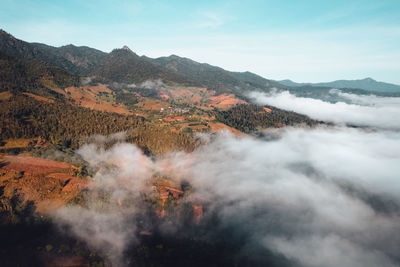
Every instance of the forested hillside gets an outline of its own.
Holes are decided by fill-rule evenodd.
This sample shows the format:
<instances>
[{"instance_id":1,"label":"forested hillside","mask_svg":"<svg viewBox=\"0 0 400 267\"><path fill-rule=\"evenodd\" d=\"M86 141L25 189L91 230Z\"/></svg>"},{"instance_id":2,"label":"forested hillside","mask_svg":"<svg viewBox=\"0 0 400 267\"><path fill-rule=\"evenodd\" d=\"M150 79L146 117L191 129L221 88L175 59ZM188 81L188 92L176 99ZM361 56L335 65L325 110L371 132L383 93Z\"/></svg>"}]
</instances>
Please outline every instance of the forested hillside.
<instances>
[{"instance_id":1,"label":"forested hillside","mask_svg":"<svg viewBox=\"0 0 400 267\"><path fill-rule=\"evenodd\" d=\"M0 102L0 136L2 139L17 138L30 138L40 136L54 144L62 147L75 149L88 137L96 134L105 135L120 132L125 132L129 141L135 143L149 153L158 154L164 153L175 149L184 150L193 150L196 142L192 135L183 133L175 133L149 122L145 122L142 117L134 116L127 116L111 113L90 110L90 109L78 107L58 101L51 103L36 100L30 97L19 95Z\"/></svg>"},{"instance_id":2,"label":"forested hillside","mask_svg":"<svg viewBox=\"0 0 400 267\"><path fill-rule=\"evenodd\" d=\"M55 88L80 85L79 77L70 74L64 70L60 69L60 68L48 66L41 62L37 61L31 61L19 60L0 51L0 91L9 91L18 92L16 91L34 92L46 96L61 96L49 88Z\"/></svg>"},{"instance_id":3,"label":"forested hillside","mask_svg":"<svg viewBox=\"0 0 400 267\"><path fill-rule=\"evenodd\" d=\"M250 133L264 128L273 127L292 126L298 124L304 124L310 126L315 126L318 122L309 118L309 117L292 112L279 109L270 106L264 107L251 104L252 105L241 104L243 105L238 105L226 111L215 111L217 120L237 129L246 133Z\"/></svg>"}]
</instances>

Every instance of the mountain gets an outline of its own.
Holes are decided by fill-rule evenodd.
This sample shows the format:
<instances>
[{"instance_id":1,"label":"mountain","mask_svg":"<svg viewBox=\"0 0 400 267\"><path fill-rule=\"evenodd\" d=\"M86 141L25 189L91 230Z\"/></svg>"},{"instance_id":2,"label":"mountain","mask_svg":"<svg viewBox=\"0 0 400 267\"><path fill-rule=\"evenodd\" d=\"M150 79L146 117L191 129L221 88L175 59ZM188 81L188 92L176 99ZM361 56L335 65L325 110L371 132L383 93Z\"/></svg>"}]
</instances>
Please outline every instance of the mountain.
<instances>
[{"instance_id":1,"label":"mountain","mask_svg":"<svg viewBox=\"0 0 400 267\"><path fill-rule=\"evenodd\" d=\"M84 46L67 45L60 47L55 47L39 43L30 43L20 40L1 30L0 35L0 52L17 60L26 62L35 61L50 67L57 67L70 74L79 77L96 77L95 81L110 84L119 83L127 85L133 84L137 85L149 80L160 80L165 83L189 86L205 87L210 91L215 91L217 95L222 94L233 94L244 97L247 91L259 90L268 91L273 87L282 88L283 86L275 81L269 80L250 72L232 72L209 64L196 62L190 59L172 55L167 57L151 58L144 56L139 56L126 46L120 49L114 49L111 53L106 53L99 50Z\"/></svg>"},{"instance_id":2,"label":"mountain","mask_svg":"<svg viewBox=\"0 0 400 267\"><path fill-rule=\"evenodd\" d=\"M296 87L301 86L310 85L310 83L299 83L293 82L293 81L289 79L284 79L286 80L282 80L276 81L279 83L285 86Z\"/></svg>"},{"instance_id":3,"label":"mountain","mask_svg":"<svg viewBox=\"0 0 400 267\"><path fill-rule=\"evenodd\" d=\"M69 45L60 47L55 47L39 43L29 43L18 39L6 32L0 29L0 51L4 54L26 62L31 61L39 62L45 65L59 68L73 75L82 76L100 76L105 82L139 83L147 80L160 79L166 82L189 84L195 84L178 75L149 62L138 56L127 47L120 49L114 49L111 53L107 53L91 48L83 46L79 47L73 45Z\"/></svg>"},{"instance_id":4,"label":"mountain","mask_svg":"<svg viewBox=\"0 0 400 267\"><path fill-rule=\"evenodd\" d=\"M172 82L186 84L194 84L194 83L186 79L178 74L156 65L140 57L129 49L126 45L121 49L115 49L110 53L105 56L101 63L99 63L91 74L102 77L110 81L114 82L131 84L134 83L140 83L149 80L161 79L165 82Z\"/></svg>"},{"instance_id":5,"label":"mountain","mask_svg":"<svg viewBox=\"0 0 400 267\"><path fill-rule=\"evenodd\" d=\"M200 63L187 58L171 55L171 56L152 59L144 56L143 58L148 61L159 66L167 69L188 79L200 84L201 86L206 87L211 90L214 90L218 93L233 93L241 95L246 91L255 89L268 90L273 86L283 87L280 84L249 72L231 72L215 66L205 63Z\"/></svg>"},{"instance_id":6,"label":"mountain","mask_svg":"<svg viewBox=\"0 0 400 267\"><path fill-rule=\"evenodd\" d=\"M71 68L71 72L77 75L89 75L93 71L95 67L103 61L108 54L96 49L85 46L75 46L71 44L70 45L62 46L58 48L39 43L32 43L31 45L46 52L46 53L51 54L68 61L75 66Z\"/></svg>"},{"instance_id":7,"label":"mountain","mask_svg":"<svg viewBox=\"0 0 400 267\"><path fill-rule=\"evenodd\" d=\"M361 93L373 92L378 93L400 93L400 85L375 81L371 78L359 80L341 80L324 83L297 83L290 80L275 81L267 79L250 72L233 72L205 63L200 63L187 58L172 55L167 57L151 58L144 56L139 56L126 46L121 49L114 49L110 54L90 47L69 45L59 47L55 47L39 43L29 43L18 39L6 32L0 29L0 53L7 56L9 61L13 58L18 61L17 65L28 64L24 69L37 70L28 72L39 78L39 69L46 69L46 73L54 73L55 77L47 74L47 78L56 78L62 73L72 75L68 78L61 78L61 80L73 82L54 82L58 84L69 85L75 84L79 77L95 76L97 82L111 84L115 82L127 85L132 84L138 85L148 80L160 80L168 84L178 84L189 86L205 87L210 91L215 91L217 95L222 94L234 94L241 97L245 97L247 91L259 90L268 92L273 88L280 90L287 89L294 92L296 88L302 87L301 91L315 92L317 87L324 91L331 88L353 89L362 89ZM3 88L5 82L2 80ZM32 68L33 64L37 67Z\"/></svg>"},{"instance_id":8,"label":"mountain","mask_svg":"<svg viewBox=\"0 0 400 267\"><path fill-rule=\"evenodd\" d=\"M308 86L318 86L334 88L343 89L352 88L357 89L361 89L374 92L400 93L400 85L382 82L377 81L371 78L364 78L366 79L354 80L338 80L330 82L320 83L297 83L290 80L282 80L277 82L283 85L293 87Z\"/></svg>"},{"instance_id":9,"label":"mountain","mask_svg":"<svg viewBox=\"0 0 400 267\"><path fill-rule=\"evenodd\" d=\"M58 91L58 88L63 88L68 86L79 85L79 77L75 76L64 70L56 67L49 66L39 61L29 61L18 59L12 56L10 56L1 51L0 52L0 91L20 92L18 91L33 92L45 96L53 96L57 98L61 97Z\"/></svg>"},{"instance_id":10,"label":"mountain","mask_svg":"<svg viewBox=\"0 0 400 267\"><path fill-rule=\"evenodd\" d=\"M17 39L13 36L2 30L0 30L0 52L8 56L14 57L19 60L30 61L34 60L54 67L58 67L73 74L78 74L78 70L74 64L65 58L56 54L51 52L50 49L45 49L49 46L33 44Z\"/></svg>"}]
</instances>

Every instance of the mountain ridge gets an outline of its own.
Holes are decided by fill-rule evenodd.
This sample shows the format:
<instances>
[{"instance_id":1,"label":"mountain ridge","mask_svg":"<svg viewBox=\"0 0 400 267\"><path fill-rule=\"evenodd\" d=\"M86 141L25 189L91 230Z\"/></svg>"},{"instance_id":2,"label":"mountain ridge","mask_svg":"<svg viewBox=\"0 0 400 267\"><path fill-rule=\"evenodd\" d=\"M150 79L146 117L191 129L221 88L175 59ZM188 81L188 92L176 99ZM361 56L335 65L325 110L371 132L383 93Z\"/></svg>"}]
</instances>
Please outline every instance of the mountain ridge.
<instances>
[{"instance_id":1,"label":"mountain ridge","mask_svg":"<svg viewBox=\"0 0 400 267\"><path fill-rule=\"evenodd\" d=\"M326 90L330 88L357 89L363 90L367 93L400 93L400 85L378 82L371 78L367 78L359 80L341 80L325 83L297 83L290 80L274 81L250 72L234 72L206 63L200 63L188 58L173 55L155 58L151 58L144 55L139 56L127 46L115 49L108 53L85 46L76 46L72 44L56 47L40 43L29 43L18 39L3 30L0 30L0 52L13 57L22 62L34 61L47 66L59 68L78 77L94 77L95 81L107 84L119 83L128 85L135 84L140 84L148 80L160 80L168 84L179 84L189 86L203 87L218 94L234 94L241 97L246 98L247 92L256 90L267 92L273 89L294 91L300 87L304 90Z\"/></svg>"},{"instance_id":2,"label":"mountain ridge","mask_svg":"<svg viewBox=\"0 0 400 267\"><path fill-rule=\"evenodd\" d=\"M309 83L298 83L288 79L277 81L279 83L286 86L296 87L307 86L317 86L330 87L340 89L350 89L348 88L357 89L361 89L374 92L400 93L400 85L389 83L377 81L370 77L365 78L353 80L336 80L331 82Z\"/></svg>"}]
</instances>

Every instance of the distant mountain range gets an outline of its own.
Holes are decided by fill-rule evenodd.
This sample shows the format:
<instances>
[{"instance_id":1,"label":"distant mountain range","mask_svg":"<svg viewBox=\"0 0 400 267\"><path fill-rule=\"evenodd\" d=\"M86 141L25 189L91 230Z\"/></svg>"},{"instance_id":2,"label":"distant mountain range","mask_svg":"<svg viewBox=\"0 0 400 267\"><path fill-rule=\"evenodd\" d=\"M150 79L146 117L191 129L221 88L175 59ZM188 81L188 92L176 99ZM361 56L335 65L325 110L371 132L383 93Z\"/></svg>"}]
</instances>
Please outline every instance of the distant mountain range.
<instances>
[{"instance_id":1,"label":"distant mountain range","mask_svg":"<svg viewBox=\"0 0 400 267\"><path fill-rule=\"evenodd\" d=\"M371 78L364 78L366 79L354 80L338 80L330 82L316 83L297 83L292 81L288 79L279 81L278 82L283 85L293 87L310 86L323 87L327 87L341 89L360 89L377 92L400 93L400 85L392 84L391 83L379 82Z\"/></svg>"},{"instance_id":2,"label":"distant mountain range","mask_svg":"<svg viewBox=\"0 0 400 267\"><path fill-rule=\"evenodd\" d=\"M287 90L298 95L319 98L327 93L332 88L344 88L353 93L367 94L371 92L384 95L391 94L400 95L400 86L376 81L370 78L359 80L343 80L326 83L296 83L290 80L276 81L264 78L251 72L231 72L218 67L174 55L166 57L154 58L139 56L126 46L120 49L115 49L109 53L88 47L70 45L55 47L39 43L29 43L18 39L6 32L0 29L0 91L14 90L38 91L42 94L55 94L56 90L50 88L54 87L63 88L70 86L78 86L82 77L90 77L90 81L109 85L118 84L124 86L140 84L148 80L161 80L164 84L203 87L210 91L215 91L217 95L222 94L233 94L245 98L247 92L256 90L268 92L273 88L280 90Z\"/></svg>"},{"instance_id":3,"label":"distant mountain range","mask_svg":"<svg viewBox=\"0 0 400 267\"><path fill-rule=\"evenodd\" d=\"M60 47L54 47L39 43L30 43L17 39L7 32L0 30L0 56L6 57L7 62L0 63L7 67L0 70L9 69L10 62L19 62L19 69L28 69L30 79L35 81L37 86L44 79L42 68L52 69L51 73L55 74L54 80L60 80L58 76L60 71L64 75L69 75L68 80L64 77L62 81L70 80L72 82L61 84L64 86L75 85L79 77L92 77L97 82L109 84L115 83L130 84L139 84L147 80L154 80L159 79L168 84L175 84L191 86L205 87L209 90L215 90L217 94L226 93L232 93L242 96L244 92L252 90L260 90L269 91L272 87L281 88L281 84L249 72L230 72L218 67L203 63L199 63L192 60L174 55L154 59L144 56L139 56L125 46L120 49L114 49L110 54L89 47L69 45ZM0 73L1 77L6 76L10 73L19 73L15 68L5 73ZM0 81L0 87L2 91L12 89ZM52 75L47 75L45 79L49 79ZM37 67L32 69L32 63Z\"/></svg>"},{"instance_id":4,"label":"distant mountain range","mask_svg":"<svg viewBox=\"0 0 400 267\"><path fill-rule=\"evenodd\" d=\"M10 34L0 30L0 131L0 139L42 137L52 144L64 149L78 148L80 140L94 134L106 135L123 131L127 133L127 139L136 144L148 153L158 154L173 151L194 149L197 144L194 133L199 132L213 133L223 129L229 129L239 133L256 131L262 127L279 127L301 123L312 125L318 123L303 115L278 109L271 106L263 108L248 102L247 92L256 90L268 92L273 88L286 88L278 83L249 72L230 72L218 67L173 55L168 57L154 58L139 56L126 46L107 53L89 47L69 45L60 47L54 47L38 43L29 43L18 39Z\"/></svg>"}]
</instances>

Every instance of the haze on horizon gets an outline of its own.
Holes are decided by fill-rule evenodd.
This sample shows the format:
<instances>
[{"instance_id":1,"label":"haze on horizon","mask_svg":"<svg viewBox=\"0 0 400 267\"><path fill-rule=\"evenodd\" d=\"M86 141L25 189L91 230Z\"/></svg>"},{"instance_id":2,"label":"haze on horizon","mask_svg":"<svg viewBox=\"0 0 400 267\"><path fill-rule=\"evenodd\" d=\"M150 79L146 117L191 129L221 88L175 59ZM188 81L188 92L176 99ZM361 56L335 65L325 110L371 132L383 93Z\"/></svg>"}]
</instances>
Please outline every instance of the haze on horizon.
<instances>
[{"instance_id":1,"label":"haze on horizon","mask_svg":"<svg viewBox=\"0 0 400 267\"><path fill-rule=\"evenodd\" d=\"M400 84L400 46L400 2L395 0L371 1L308 1L302 0L283 3L272 1L204 1L195 3L184 1L95 1L3 0L0 12L0 24L3 29L18 38L32 42L40 42L56 46L60 46L69 44L90 46L107 52L127 44L136 53L153 57L167 56L173 54L218 66L235 71L251 71L266 78L278 80L289 79L299 82L323 82L341 79L359 79L371 77L379 81Z\"/></svg>"}]
</instances>

